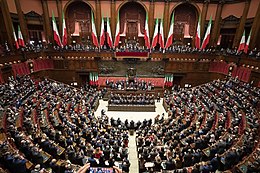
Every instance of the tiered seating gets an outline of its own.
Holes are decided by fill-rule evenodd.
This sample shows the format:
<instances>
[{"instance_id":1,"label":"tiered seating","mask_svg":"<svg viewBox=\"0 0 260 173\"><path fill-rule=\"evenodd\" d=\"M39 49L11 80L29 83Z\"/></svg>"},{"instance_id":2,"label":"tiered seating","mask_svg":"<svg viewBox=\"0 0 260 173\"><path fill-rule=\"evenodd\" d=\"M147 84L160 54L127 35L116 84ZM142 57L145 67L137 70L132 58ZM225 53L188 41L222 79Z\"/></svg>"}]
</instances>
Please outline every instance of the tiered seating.
<instances>
[{"instance_id":1,"label":"tiered seating","mask_svg":"<svg viewBox=\"0 0 260 173\"><path fill-rule=\"evenodd\" d=\"M30 167L26 169L51 168L57 172L62 172L72 170L76 170L87 161L91 163L91 166L112 167L115 161L121 162L123 161L129 164L128 157L127 148L122 141L128 138L128 132L122 129L109 126L107 116L103 116L102 118L98 118L93 115L93 110L97 105L99 94L97 90L90 88L86 91L77 89L54 81L43 80L37 84L37 89L30 93L22 102L17 105L17 108L13 107L9 108L9 112L4 118L3 128L10 139L9 143L13 141L15 147L21 152L21 156L28 159L26 162L30 163ZM5 167L12 170L10 164ZM22 169L24 173L26 168ZM107 160L109 164L105 163Z\"/></svg>"},{"instance_id":2,"label":"tiered seating","mask_svg":"<svg viewBox=\"0 0 260 173\"><path fill-rule=\"evenodd\" d=\"M138 131L137 143L139 155L140 172L151 171L155 172L163 170L173 170L177 172L182 171L194 172L198 171L203 172L216 171L217 169L221 171L232 169L237 164L243 160L244 156L249 154L255 149L254 141L258 141L258 130L257 132L259 118L256 114L257 103L260 95L259 89L253 88L247 84L241 83L233 79L223 81L214 81L210 83L190 89L172 93L171 95L165 95L164 102L169 109L169 118L161 122L157 122L151 127L145 128ZM248 125L248 118L251 118L251 125Z\"/></svg>"},{"instance_id":3,"label":"tiered seating","mask_svg":"<svg viewBox=\"0 0 260 173\"><path fill-rule=\"evenodd\" d=\"M259 112L259 102L260 90L249 85L238 81L232 78L221 81L219 80L199 86L185 90L181 89L165 95L164 102L168 110L168 118L156 118L154 125L151 120L136 124L132 121L123 123L119 120L111 120L111 127L107 115L97 117L93 113L98 104L98 100L102 93L93 88L77 89L58 82L47 80L40 81L36 84L27 76L17 78L17 80L11 79L9 83L1 86L0 96L4 101L1 106L5 110L1 119L0 148L1 163L0 167L15 172L22 172L37 168L51 169L57 172L76 170L87 161L93 166L112 167L116 161L123 162L125 167L129 167L128 154L128 129L137 129L137 141L140 171L159 172L163 170L178 172L184 171L193 172L213 172L217 170L231 172L240 171L244 172L259 171Z\"/></svg>"}]
</instances>

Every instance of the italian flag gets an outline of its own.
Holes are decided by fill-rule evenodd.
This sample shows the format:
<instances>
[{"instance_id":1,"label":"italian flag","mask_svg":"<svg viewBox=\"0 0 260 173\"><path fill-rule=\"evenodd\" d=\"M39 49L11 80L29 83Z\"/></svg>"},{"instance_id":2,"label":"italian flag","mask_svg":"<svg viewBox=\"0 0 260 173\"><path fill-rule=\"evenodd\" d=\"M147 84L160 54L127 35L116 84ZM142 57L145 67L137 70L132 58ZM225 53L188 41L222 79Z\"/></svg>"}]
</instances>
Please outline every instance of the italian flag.
<instances>
[{"instance_id":1,"label":"italian flag","mask_svg":"<svg viewBox=\"0 0 260 173\"><path fill-rule=\"evenodd\" d=\"M174 21L174 13L173 13L170 26L170 30L169 31L168 36L165 47L166 48L170 47L173 41L173 35Z\"/></svg>"},{"instance_id":2,"label":"italian flag","mask_svg":"<svg viewBox=\"0 0 260 173\"><path fill-rule=\"evenodd\" d=\"M99 47L98 43L97 32L96 34L96 29L94 21L94 17L93 12L91 13L92 19L91 23L93 24L91 24L92 28L92 38L93 44L97 47Z\"/></svg>"},{"instance_id":3,"label":"italian flag","mask_svg":"<svg viewBox=\"0 0 260 173\"><path fill-rule=\"evenodd\" d=\"M144 33L145 45L149 50L150 48L150 43L149 32L148 19L148 15L146 14L145 28Z\"/></svg>"},{"instance_id":4,"label":"italian flag","mask_svg":"<svg viewBox=\"0 0 260 173\"><path fill-rule=\"evenodd\" d=\"M173 74L166 74L165 77L164 85L167 87L171 87L173 84Z\"/></svg>"},{"instance_id":5,"label":"italian flag","mask_svg":"<svg viewBox=\"0 0 260 173\"><path fill-rule=\"evenodd\" d=\"M164 38L163 25L163 19L161 19L160 26L159 40L160 47L163 48L164 48Z\"/></svg>"},{"instance_id":6,"label":"italian flag","mask_svg":"<svg viewBox=\"0 0 260 173\"><path fill-rule=\"evenodd\" d=\"M94 81L93 78L93 76L92 72L90 72L89 77L89 83L92 87Z\"/></svg>"},{"instance_id":7,"label":"italian flag","mask_svg":"<svg viewBox=\"0 0 260 173\"><path fill-rule=\"evenodd\" d=\"M104 45L105 37L105 33L104 24L104 20L102 16L101 26L100 35L100 46L103 46Z\"/></svg>"},{"instance_id":8,"label":"italian flag","mask_svg":"<svg viewBox=\"0 0 260 173\"><path fill-rule=\"evenodd\" d=\"M247 41L245 45L244 52L245 53L247 54L249 45L250 44L251 36L252 29L251 28L250 33L248 37Z\"/></svg>"},{"instance_id":9,"label":"italian flag","mask_svg":"<svg viewBox=\"0 0 260 173\"><path fill-rule=\"evenodd\" d=\"M107 36L107 42L110 48L113 48L112 33L111 35L110 22L108 16L107 19L107 34L106 32Z\"/></svg>"},{"instance_id":10,"label":"italian flag","mask_svg":"<svg viewBox=\"0 0 260 173\"><path fill-rule=\"evenodd\" d=\"M239 46L237 51L240 52L242 50L244 50L246 42L245 44L245 30L244 30L242 38L241 38Z\"/></svg>"},{"instance_id":11,"label":"italian flag","mask_svg":"<svg viewBox=\"0 0 260 173\"><path fill-rule=\"evenodd\" d=\"M152 48L153 48L157 45L159 34L159 30L158 32L159 27L158 24L159 26L158 22L158 18L157 17L156 21L154 33L152 43Z\"/></svg>"},{"instance_id":12,"label":"italian flag","mask_svg":"<svg viewBox=\"0 0 260 173\"><path fill-rule=\"evenodd\" d=\"M64 17L64 13L62 13L62 44L63 46L67 45L67 32L65 18Z\"/></svg>"},{"instance_id":13,"label":"italian flag","mask_svg":"<svg viewBox=\"0 0 260 173\"><path fill-rule=\"evenodd\" d=\"M95 85L98 86L98 73L95 73L95 79L94 82L95 80Z\"/></svg>"},{"instance_id":14,"label":"italian flag","mask_svg":"<svg viewBox=\"0 0 260 173\"><path fill-rule=\"evenodd\" d=\"M59 34L57 27L55 17L54 19L54 14L52 11L52 18L53 32L54 39L57 44L57 45L61 47L62 45Z\"/></svg>"},{"instance_id":15,"label":"italian flag","mask_svg":"<svg viewBox=\"0 0 260 173\"><path fill-rule=\"evenodd\" d=\"M205 49L207 45L208 44L210 39L210 35L212 23L212 17L211 15L210 20L206 31L201 47L201 49Z\"/></svg>"},{"instance_id":16,"label":"italian flag","mask_svg":"<svg viewBox=\"0 0 260 173\"><path fill-rule=\"evenodd\" d=\"M15 42L16 49L19 49L19 46L16 35L14 28L13 29L13 34Z\"/></svg>"},{"instance_id":17,"label":"italian flag","mask_svg":"<svg viewBox=\"0 0 260 173\"><path fill-rule=\"evenodd\" d=\"M94 86L98 85L98 73L94 72L90 72L89 79L91 87L92 86Z\"/></svg>"},{"instance_id":18,"label":"italian flag","mask_svg":"<svg viewBox=\"0 0 260 173\"><path fill-rule=\"evenodd\" d=\"M120 17L119 19L119 12L118 14L116 28L115 38L114 43L114 47L117 47L119 45L120 37L120 26L119 21Z\"/></svg>"},{"instance_id":19,"label":"italian flag","mask_svg":"<svg viewBox=\"0 0 260 173\"><path fill-rule=\"evenodd\" d=\"M25 47L25 45L23 37L21 31L19 24L18 27L18 42L19 46L24 47Z\"/></svg>"},{"instance_id":20,"label":"italian flag","mask_svg":"<svg viewBox=\"0 0 260 173\"><path fill-rule=\"evenodd\" d=\"M199 15L199 18L197 26L197 30L195 40L195 47L198 49L200 49L200 26L201 18Z\"/></svg>"}]
</instances>

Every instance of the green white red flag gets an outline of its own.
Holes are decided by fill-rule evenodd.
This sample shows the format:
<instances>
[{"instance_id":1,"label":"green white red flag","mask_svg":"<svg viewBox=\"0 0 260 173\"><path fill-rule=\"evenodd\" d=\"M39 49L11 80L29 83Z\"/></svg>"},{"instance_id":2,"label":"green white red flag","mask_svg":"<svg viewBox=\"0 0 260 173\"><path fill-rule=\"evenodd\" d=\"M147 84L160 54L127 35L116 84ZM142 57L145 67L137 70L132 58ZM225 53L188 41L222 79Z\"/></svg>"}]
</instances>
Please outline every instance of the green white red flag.
<instances>
[{"instance_id":1,"label":"green white red flag","mask_svg":"<svg viewBox=\"0 0 260 173\"><path fill-rule=\"evenodd\" d=\"M24 39L23 38L21 30L19 24L18 27L18 42L19 46L24 47L25 47Z\"/></svg>"},{"instance_id":2,"label":"green white red flag","mask_svg":"<svg viewBox=\"0 0 260 173\"><path fill-rule=\"evenodd\" d=\"M210 18L210 21L209 21L207 29L202 43L201 48L201 49L205 49L209 42L210 38L211 29L212 25L212 15Z\"/></svg>"},{"instance_id":3,"label":"green white red flag","mask_svg":"<svg viewBox=\"0 0 260 173\"><path fill-rule=\"evenodd\" d=\"M201 40L200 35L200 24L201 18L199 15L199 18L197 26L197 30L195 40L195 47L198 49L200 49L200 38Z\"/></svg>"},{"instance_id":4,"label":"green white red flag","mask_svg":"<svg viewBox=\"0 0 260 173\"><path fill-rule=\"evenodd\" d=\"M242 38L241 38L239 46L237 51L239 52L243 50L244 50L246 42L245 44L245 30L244 30Z\"/></svg>"},{"instance_id":5,"label":"green white red flag","mask_svg":"<svg viewBox=\"0 0 260 173\"><path fill-rule=\"evenodd\" d=\"M149 32L148 19L148 15L146 14L145 28L144 33L145 46L149 49L150 49L150 41Z\"/></svg>"},{"instance_id":6,"label":"green white red flag","mask_svg":"<svg viewBox=\"0 0 260 173\"><path fill-rule=\"evenodd\" d=\"M119 45L120 37L120 25L119 21L120 17L119 19L119 12L118 14L116 28L115 38L114 43L114 47L117 47Z\"/></svg>"},{"instance_id":7,"label":"green white red flag","mask_svg":"<svg viewBox=\"0 0 260 173\"><path fill-rule=\"evenodd\" d=\"M13 31L13 35L15 42L16 49L19 49L19 45L16 35L14 28L12 26Z\"/></svg>"},{"instance_id":8,"label":"green white red flag","mask_svg":"<svg viewBox=\"0 0 260 173\"><path fill-rule=\"evenodd\" d=\"M100 46L103 46L105 41L105 35L104 22L103 15L102 18L101 24L100 37Z\"/></svg>"},{"instance_id":9,"label":"green white red flag","mask_svg":"<svg viewBox=\"0 0 260 173\"><path fill-rule=\"evenodd\" d=\"M161 48L164 49L164 37L163 24L163 19L161 19L160 26L159 39L158 43L159 43Z\"/></svg>"},{"instance_id":10,"label":"green white red flag","mask_svg":"<svg viewBox=\"0 0 260 173\"><path fill-rule=\"evenodd\" d=\"M107 18L107 42L110 48L113 48L112 33L111 35L110 22L108 16Z\"/></svg>"},{"instance_id":11,"label":"green white red flag","mask_svg":"<svg viewBox=\"0 0 260 173\"><path fill-rule=\"evenodd\" d=\"M62 44L63 46L67 45L67 33L66 24L64 16L64 14L62 11Z\"/></svg>"},{"instance_id":12,"label":"green white red flag","mask_svg":"<svg viewBox=\"0 0 260 173\"><path fill-rule=\"evenodd\" d=\"M165 48L167 48L171 46L173 41L173 36L174 22L174 12L172 16L172 17L169 31L167 40L165 46Z\"/></svg>"},{"instance_id":13,"label":"green white red flag","mask_svg":"<svg viewBox=\"0 0 260 173\"><path fill-rule=\"evenodd\" d=\"M166 74L165 76L164 85L167 87L171 87L173 84L173 74Z\"/></svg>"},{"instance_id":14,"label":"green white red flag","mask_svg":"<svg viewBox=\"0 0 260 173\"><path fill-rule=\"evenodd\" d=\"M154 33L152 41L152 48L153 48L157 45L158 41L159 33L159 22L157 17L154 31Z\"/></svg>"},{"instance_id":15,"label":"green white red flag","mask_svg":"<svg viewBox=\"0 0 260 173\"><path fill-rule=\"evenodd\" d=\"M57 44L58 46L62 47L62 45L59 33L57 27L56 22L53 11L52 14L52 20L53 32L54 40Z\"/></svg>"},{"instance_id":16,"label":"green white red flag","mask_svg":"<svg viewBox=\"0 0 260 173\"><path fill-rule=\"evenodd\" d=\"M98 84L98 73L96 72L90 72L89 79L90 82L88 83L92 86L97 86Z\"/></svg>"},{"instance_id":17,"label":"green white red flag","mask_svg":"<svg viewBox=\"0 0 260 173\"><path fill-rule=\"evenodd\" d=\"M247 54L248 53L249 43L250 45L251 35L252 30L251 28L250 33L248 37L247 41L245 45L244 52L245 53Z\"/></svg>"},{"instance_id":18,"label":"green white red flag","mask_svg":"<svg viewBox=\"0 0 260 173\"><path fill-rule=\"evenodd\" d=\"M93 44L97 47L99 47L98 40L97 36L96 29L95 25L93 11L91 14L92 18L92 22L91 20L92 26L91 24L92 28L92 40Z\"/></svg>"}]
</instances>

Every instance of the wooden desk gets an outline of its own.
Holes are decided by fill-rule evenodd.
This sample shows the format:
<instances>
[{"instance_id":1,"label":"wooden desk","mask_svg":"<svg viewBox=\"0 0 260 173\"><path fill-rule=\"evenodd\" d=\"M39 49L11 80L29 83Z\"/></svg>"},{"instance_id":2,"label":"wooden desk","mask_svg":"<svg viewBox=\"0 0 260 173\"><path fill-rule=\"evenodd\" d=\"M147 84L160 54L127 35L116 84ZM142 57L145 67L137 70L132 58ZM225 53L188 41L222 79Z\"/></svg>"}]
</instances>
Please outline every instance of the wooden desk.
<instances>
[{"instance_id":1,"label":"wooden desk","mask_svg":"<svg viewBox=\"0 0 260 173\"><path fill-rule=\"evenodd\" d=\"M109 104L108 107L108 111L121 111L136 112L155 112L155 107L156 109L155 105L115 105Z\"/></svg>"}]
</instances>

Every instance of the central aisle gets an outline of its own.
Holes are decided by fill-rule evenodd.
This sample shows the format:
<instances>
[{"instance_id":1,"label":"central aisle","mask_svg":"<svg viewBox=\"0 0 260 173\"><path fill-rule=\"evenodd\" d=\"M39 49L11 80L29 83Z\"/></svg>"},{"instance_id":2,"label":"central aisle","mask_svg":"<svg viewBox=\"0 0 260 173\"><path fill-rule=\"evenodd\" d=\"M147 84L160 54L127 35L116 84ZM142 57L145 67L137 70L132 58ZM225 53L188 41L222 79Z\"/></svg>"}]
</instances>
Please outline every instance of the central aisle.
<instances>
[{"instance_id":1,"label":"central aisle","mask_svg":"<svg viewBox=\"0 0 260 173\"><path fill-rule=\"evenodd\" d=\"M106 114L109 118L109 120L112 116L115 119L119 118L123 121L125 121L127 118L129 122L132 120L135 122L139 121L140 119L141 123L145 118L147 120L152 119L153 123L154 121L154 119L158 114L161 115L164 113L166 119L167 115L162 105L163 98L162 100L161 98L160 102L155 102L156 110L156 112L133 112L113 111L107 111L108 109L107 110L108 101L99 100L99 106L96 112L95 113L96 116L100 116L101 114L101 110L104 109ZM130 173L138 173L139 171L138 156L136 144L136 133L133 134L135 135L130 136L129 134L129 160L131 164L130 169Z\"/></svg>"}]
</instances>

